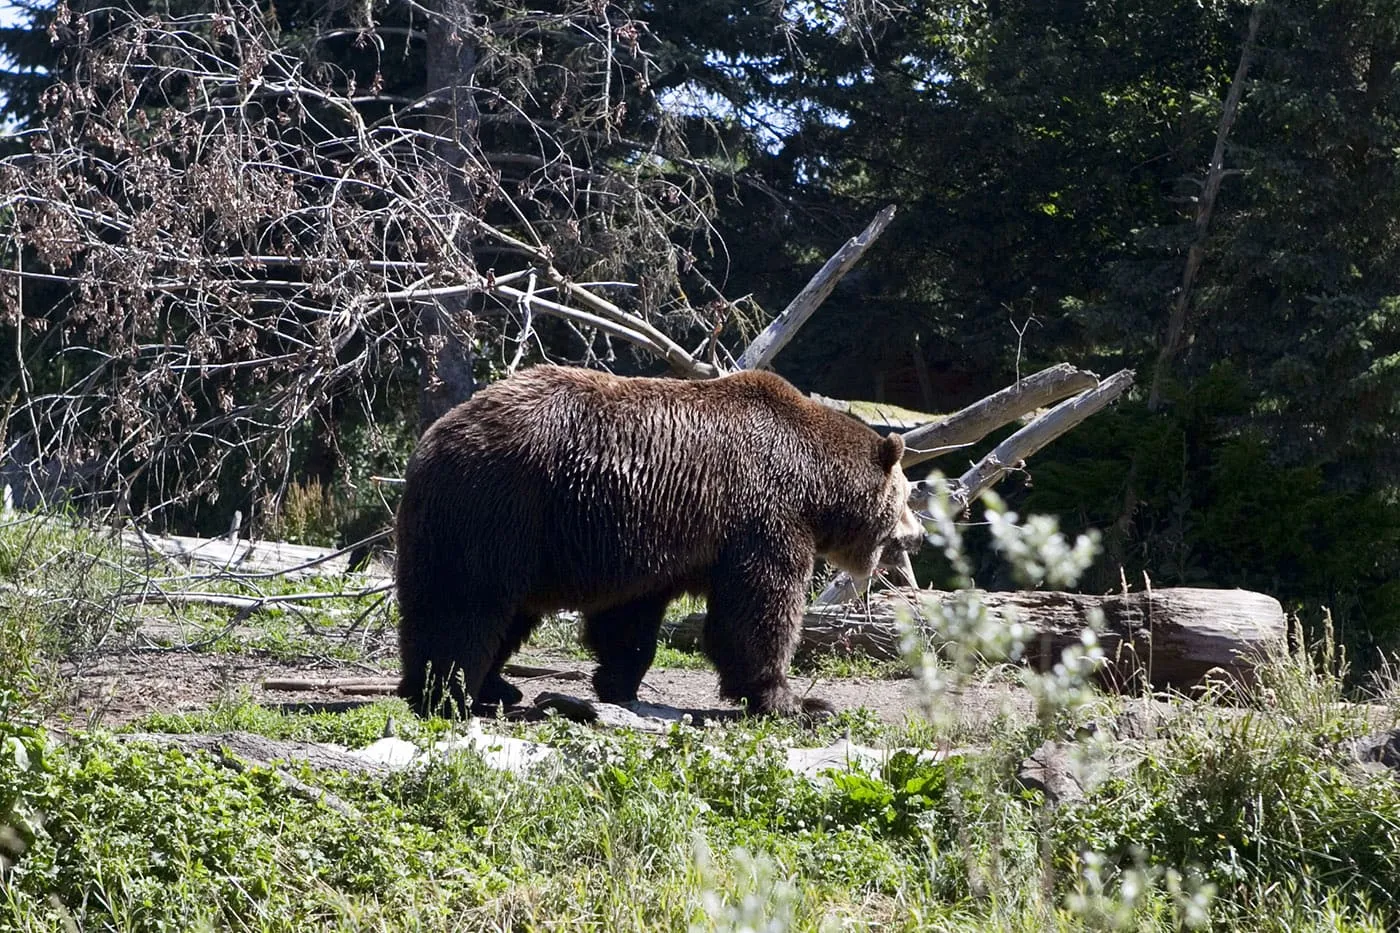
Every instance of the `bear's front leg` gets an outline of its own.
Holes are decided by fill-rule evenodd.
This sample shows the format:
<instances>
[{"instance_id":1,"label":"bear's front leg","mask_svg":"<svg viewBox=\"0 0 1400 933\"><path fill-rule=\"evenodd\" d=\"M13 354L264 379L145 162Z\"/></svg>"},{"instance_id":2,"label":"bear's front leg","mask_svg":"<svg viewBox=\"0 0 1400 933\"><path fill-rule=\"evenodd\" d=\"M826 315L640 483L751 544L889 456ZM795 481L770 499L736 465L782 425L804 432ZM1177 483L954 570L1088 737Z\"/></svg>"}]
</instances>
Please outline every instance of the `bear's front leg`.
<instances>
[{"instance_id":1,"label":"bear's front leg","mask_svg":"<svg viewBox=\"0 0 1400 933\"><path fill-rule=\"evenodd\" d=\"M819 699L802 700L793 693L786 676L800 636L807 585L812 569L812 549L796 545L790 537L778 536L768 543L751 537L744 541L744 550L718 562L713 573L702 647L719 672L721 696L746 702L749 715L829 714L835 710Z\"/></svg>"}]
</instances>

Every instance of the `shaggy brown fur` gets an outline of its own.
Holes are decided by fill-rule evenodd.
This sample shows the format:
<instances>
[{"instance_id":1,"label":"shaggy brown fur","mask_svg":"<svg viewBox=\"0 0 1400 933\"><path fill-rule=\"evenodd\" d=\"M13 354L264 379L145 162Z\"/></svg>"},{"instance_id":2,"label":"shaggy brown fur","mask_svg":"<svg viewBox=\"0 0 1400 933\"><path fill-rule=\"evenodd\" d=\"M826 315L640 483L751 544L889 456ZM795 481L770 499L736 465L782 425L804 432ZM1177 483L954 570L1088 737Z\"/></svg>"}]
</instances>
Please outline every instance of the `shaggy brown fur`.
<instances>
[{"instance_id":1,"label":"shaggy brown fur","mask_svg":"<svg viewBox=\"0 0 1400 933\"><path fill-rule=\"evenodd\" d=\"M601 701L631 702L653 658L666 605L685 591L708 598L705 651L717 667L722 695L747 702L750 713L794 713L803 707L789 687L786 672L799 634L806 588L818 554L858 576L870 576L885 548L915 550L923 530L907 506L908 485L899 467L904 444L810 400L776 375L749 371L705 382L620 377L579 369L541 365L492 385L444 416L425 433L409 464L397 521L397 587L401 616L402 694L424 713L446 699L457 713L466 695L478 711L522 698L499 672L545 614L575 608L584 616L584 639L600 661L593 682Z\"/></svg>"}]
</instances>

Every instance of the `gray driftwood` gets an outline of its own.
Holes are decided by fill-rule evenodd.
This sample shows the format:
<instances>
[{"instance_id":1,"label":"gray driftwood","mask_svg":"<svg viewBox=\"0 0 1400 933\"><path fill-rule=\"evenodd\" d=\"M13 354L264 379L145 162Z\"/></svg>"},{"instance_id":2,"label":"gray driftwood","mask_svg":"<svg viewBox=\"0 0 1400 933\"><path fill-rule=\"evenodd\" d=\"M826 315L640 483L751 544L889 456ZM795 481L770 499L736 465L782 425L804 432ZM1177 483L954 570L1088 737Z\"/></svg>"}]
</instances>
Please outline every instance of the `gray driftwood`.
<instances>
[{"instance_id":1,"label":"gray driftwood","mask_svg":"<svg viewBox=\"0 0 1400 933\"><path fill-rule=\"evenodd\" d=\"M892 204L880 211L864 231L851 239L832 255L808 284L776 318L751 342L738 361L738 368L744 370L764 368L782 350L816 309L830 294L842 276L854 266L891 221L896 209Z\"/></svg>"},{"instance_id":2,"label":"gray driftwood","mask_svg":"<svg viewBox=\"0 0 1400 933\"><path fill-rule=\"evenodd\" d=\"M1027 458L1116 400L1132 385L1134 374L1132 370L1122 370L1091 388L1049 410L1002 442L956 481L949 489L955 509L963 509Z\"/></svg>"},{"instance_id":3,"label":"gray driftwood","mask_svg":"<svg viewBox=\"0 0 1400 933\"><path fill-rule=\"evenodd\" d=\"M187 752L205 752L224 760L239 762L239 770L249 765L268 767L283 762L306 762L313 768L368 772L380 772L386 770L381 764L366 760L337 745L293 740L279 740L244 732L209 734L118 733L113 738L124 743L149 743L170 747L177 747Z\"/></svg>"},{"instance_id":4,"label":"gray driftwood","mask_svg":"<svg viewBox=\"0 0 1400 933\"><path fill-rule=\"evenodd\" d=\"M177 535L155 536L128 529L122 533L122 542L132 550L153 552L162 556L191 566L247 576L282 576L297 578L318 575L340 575L348 572L350 548L329 548L270 541L230 540L226 537L205 538ZM387 569L375 565L365 571L366 578L387 581Z\"/></svg>"},{"instance_id":5,"label":"gray driftwood","mask_svg":"<svg viewBox=\"0 0 1400 933\"><path fill-rule=\"evenodd\" d=\"M392 695L396 692L399 681L397 677L346 677L342 678L267 678L262 683L262 689L272 692L335 692L354 695ZM580 681L588 679L588 674L581 670L567 669L508 663L501 668L504 675L521 680L544 678L566 681Z\"/></svg>"},{"instance_id":6,"label":"gray driftwood","mask_svg":"<svg viewBox=\"0 0 1400 933\"><path fill-rule=\"evenodd\" d=\"M1095 374L1061 363L1031 375L944 418L903 433L906 451L901 465L907 469L933 458L949 449L974 443L1029 413L1096 386L1099 381Z\"/></svg>"},{"instance_id":7,"label":"gray driftwood","mask_svg":"<svg viewBox=\"0 0 1400 933\"><path fill-rule=\"evenodd\" d=\"M1256 661L1266 648L1284 643L1287 626L1281 606L1273 597L1248 591L1189 588L1169 588L1123 595L1101 596L1055 592L978 592L978 596L993 613L1010 611L1036 634L1027 647L1027 662L1042 669L1055 664L1064 648L1079 641L1092 609L1102 610L1105 627L1100 639L1108 658L1103 679L1110 688L1134 688L1145 680L1155 688L1196 686L1215 673L1245 683L1251 682ZM901 588L875 592L867 602L808 608L798 653L821 651L859 652L882 658L898 657L897 612L913 610L923 600L950 600L956 593ZM677 648L698 648L704 615L693 613L662 634Z\"/></svg>"},{"instance_id":8,"label":"gray driftwood","mask_svg":"<svg viewBox=\"0 0 1400 933\"><path fill-rule=\"evenodd\" d=\"M281 763L305 763L314 769L369 773L387 773L390 769L384 764L331 744L271 739L259 735L241 732L214 734L125 733L113 735L115 740L125 743L144 743L177 748L186 754L203 753L211 755L223 766L240 773L253 766L267 768L290 792L309 801L322 804L351 820L359 821L363 818L355 807L326 789L306 782L281 767Z\"/></svg>"}]
</instances>

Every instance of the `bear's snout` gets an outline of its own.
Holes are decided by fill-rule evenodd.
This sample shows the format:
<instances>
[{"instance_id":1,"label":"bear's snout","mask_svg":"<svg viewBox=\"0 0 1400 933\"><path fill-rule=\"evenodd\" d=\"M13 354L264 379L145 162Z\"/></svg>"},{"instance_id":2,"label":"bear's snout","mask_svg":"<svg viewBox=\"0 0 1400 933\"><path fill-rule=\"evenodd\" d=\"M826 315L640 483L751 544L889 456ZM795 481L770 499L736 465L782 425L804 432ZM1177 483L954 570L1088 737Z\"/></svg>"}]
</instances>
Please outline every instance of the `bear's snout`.
<instances>
[{"instance_id":1,"label":"bear's snout","mask_svg":"<svg viewBox=\"0 0 1400 933\"><path fill-rule=\"evenodd\" d=\"M925 528L913 511L905 507L893 532L882 548L880 563L884 565L899 562L900 555L913 555L919 552L925 537Z\"/></svg>"}]
</instances>

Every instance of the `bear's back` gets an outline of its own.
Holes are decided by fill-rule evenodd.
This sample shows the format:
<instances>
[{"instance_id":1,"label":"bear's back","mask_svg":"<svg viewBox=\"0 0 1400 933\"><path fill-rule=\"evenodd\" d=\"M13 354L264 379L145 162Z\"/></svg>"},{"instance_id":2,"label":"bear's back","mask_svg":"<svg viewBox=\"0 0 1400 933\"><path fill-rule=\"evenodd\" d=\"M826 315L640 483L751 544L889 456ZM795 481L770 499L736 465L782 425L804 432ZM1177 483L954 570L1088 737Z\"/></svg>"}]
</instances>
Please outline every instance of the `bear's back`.
<instances>
[{"instance_id":1,"label":"bear's back","mask_svg":"<svg viewBox=\"0 0 1400 933\"><path fill-rule=\"evenodd\" d=\"M655 470L680 471L665 478L680 483L707 465L713 470L706 482L721 482L748 467L759 467L771 478L800 452L795 447L820 435L813 428L829 416L849 420L806 399L781 378L767 373L744 372L704 382L660 378L620 377L585 369L540 365L493 384L444 416L419 443L422 456L500 458L548 477L588 478L589 470L639 491L660 480ZM870 430L852 421L850 427L867 434Z\"/></svg>"},{"instance_id":2,"label":"bear's back","mask_svg":"<svg viewBox=\"0 0 1400 933\"><path fill-rule=\"evenodd\" d=\"M789 524L801 509L803 492L822 482L830 466L827 448L850 445L868 458L875 432L804 397L784 380L769 373L745 372L702 383L660 378L628 378L570 367L536 366L483 389L429 428L409 469L416 492L439 500L416 513L457 516L454 528L438 532L456 538L459 529L474 529L469 539L440 542L447 546L483 550L480 561L492 574L518 573L530 581L540 609L574 607L590 593L607 593L612 598L667 581L690 588L728 540L747 534L746 525ZM433 491L422 493L420 476L432 476Z\"/></svg>"}]
</instances>

